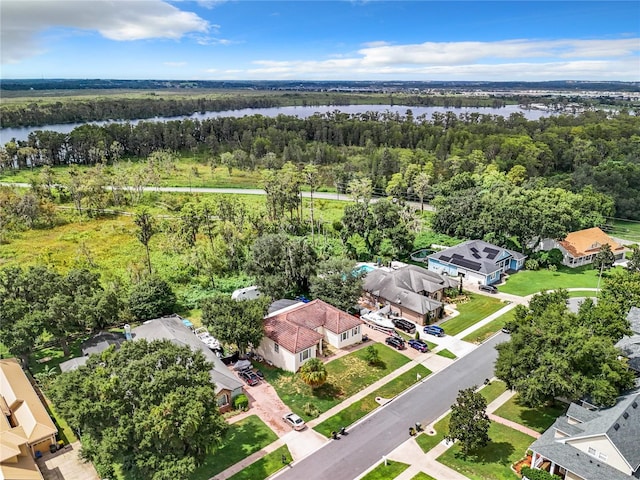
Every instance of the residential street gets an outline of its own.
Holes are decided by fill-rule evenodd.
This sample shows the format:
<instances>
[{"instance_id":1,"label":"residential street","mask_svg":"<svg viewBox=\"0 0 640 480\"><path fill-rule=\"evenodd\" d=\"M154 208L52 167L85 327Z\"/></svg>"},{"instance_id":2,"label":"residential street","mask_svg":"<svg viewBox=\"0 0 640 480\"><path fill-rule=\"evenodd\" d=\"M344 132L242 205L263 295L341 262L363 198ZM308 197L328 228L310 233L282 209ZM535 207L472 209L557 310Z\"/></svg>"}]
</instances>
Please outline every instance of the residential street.
<instances>
[{"instance_id":1,"label":"residential street","mask_svg":"<svg viewBox=\"0 0 640 480\"><path fill-rule=\"evenodd\" d=\"M494 347L508 338L504 333L494 337L472 352L459 359L446 369L427 378L419 385L369 416L349 430L347 435L326 444L323 448L275 476L279 480L315 479L352 480L402 443L409 437L408 428L419 421L425 426L447 411L454 402L459 390L474 385L481 385L486 378L493 378L493 366L498 354Z\"/></svg>"}]
</instances>

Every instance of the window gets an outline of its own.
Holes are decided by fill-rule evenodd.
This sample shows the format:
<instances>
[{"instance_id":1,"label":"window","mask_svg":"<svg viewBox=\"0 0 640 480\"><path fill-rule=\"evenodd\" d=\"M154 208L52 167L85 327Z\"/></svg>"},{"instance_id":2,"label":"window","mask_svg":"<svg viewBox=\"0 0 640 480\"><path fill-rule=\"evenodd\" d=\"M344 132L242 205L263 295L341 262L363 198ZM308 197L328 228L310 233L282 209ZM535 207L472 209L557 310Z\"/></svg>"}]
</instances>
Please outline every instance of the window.
<instances>
[{"instance_id":1,"label":"window","mask_svg":"<svg viewBox=\"0 0 640 480\"><path fill-rule=\"evenodd\" d=\"M349 332L347 331L342 333L340 338L342 342L348 338L349 334Z\"/></svg>"},{"instance_id":2,"label":"window","mask_svg":"<svg viewBox=\"0 0 640 480\"><path fill-rule=\"evenodd\" d=\"M275 353L279 353L279 344L275 343L274 344L274 351Z\"/></svg>"},{"instance_id":3,"label":"window","mask_svg":"<svg viewBox=\"0 0 640 480\"><path fill-rule=\"evenodd\" d=\"M358 326L352 329L352 336L355 336L360 333L360 326Z\"/></svg>"},{"instance_id":4,"label":"window","mask_svg":"<svg viewBox=\"0 0 640 480\"><path fill-rule=\"evenodd\" d=\"M590 447L588 449L588 453L593 456L596 456L597 451L594 448Z\"/></svg>"},{"instance_id":5,"label":"window","mask_svg":"<svg viewBox=\"0 0 640 480\"><path fill-rule=\"evenodd\" d=\"M218 395L217 401L217 405L218 407L222 407L228 405L229 403L229 397L226 393L219 396Z\"/></svg>"},{"instance_id":6,"label":"window","mask_svg":"<svg viewBox=\"0 0 640 480\"><path fill-rule=\"evenodd\" d=\"M308 349L301 352L300 353L300 361L302 362L310 358L311 356L311 349Z\"/></svg>"},{"instance_id":7,"label":"window","mask_svg":"<svg viewBox=\"0 0 640 480\"><path fill-rule=\"evenodd\" d=\"M599 452L598 457L601 460L606 462L608 457L607 455L601 452Z\"/></svg>"},{"instance_id":8,"label":"window","mask_svg":"<svg viewBox=\"0 0 640 480\"><path fill-rule=\"evenodd\" d=\"M588 447L588 454L606 462L608 458L608 455L602 452L597 451L596 449L592 447Z\"/></svg>"}]
</instances>

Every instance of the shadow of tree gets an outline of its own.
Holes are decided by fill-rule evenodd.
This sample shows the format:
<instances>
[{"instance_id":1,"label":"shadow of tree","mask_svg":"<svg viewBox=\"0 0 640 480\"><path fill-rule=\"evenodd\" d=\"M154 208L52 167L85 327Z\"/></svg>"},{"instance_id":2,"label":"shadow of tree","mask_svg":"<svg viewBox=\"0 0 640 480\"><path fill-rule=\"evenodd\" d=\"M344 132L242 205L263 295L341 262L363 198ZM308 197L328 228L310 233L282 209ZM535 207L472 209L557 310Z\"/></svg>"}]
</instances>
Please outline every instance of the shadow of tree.
<instances>
[{"instance_id":1,"label":"shadow of tree","mask_svg":"<svg viewBox=\"0 0 640 480\"><path fill-rule=\"evenodd\" d=\"M337 398L343 395L343 391L339 386L334 384L330 382L328 382L312 390L312 395L317 398L322 399L332 399Z\"/></svg>"},{"instance_id":2,"label":"shadow of tree","mask_svg":"<svg viewBox=\"0 0 640 480\"><path fill-rule=\"evenodd\" d=\"M510 457L515 451L514 446L507 442L489 442L485 447L471 452L465 458L462 451L456 452L455 457L476 463L496 463L506 465L510 465L511 463Z\"/></svg>"}]
</instances>

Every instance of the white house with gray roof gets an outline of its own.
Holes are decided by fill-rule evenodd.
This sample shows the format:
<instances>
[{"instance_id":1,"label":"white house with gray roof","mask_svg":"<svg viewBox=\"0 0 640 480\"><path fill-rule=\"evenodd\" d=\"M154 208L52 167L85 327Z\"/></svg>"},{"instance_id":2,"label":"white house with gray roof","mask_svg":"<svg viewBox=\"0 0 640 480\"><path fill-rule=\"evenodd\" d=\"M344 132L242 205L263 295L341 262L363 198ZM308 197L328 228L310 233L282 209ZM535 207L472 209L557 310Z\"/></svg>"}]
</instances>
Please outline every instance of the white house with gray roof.
<instances>
[{"instance_id":1,"label":"white house with gray roof","mask_svg":"<svg viewBox=\"0 0 640 480\"><path fill-rule=\"evenodd\" d=\"M640 390L635 390L619 398L615 406L598 410L593 410L572 403L564 416L559 417L553 425L538 439L531 446L533 468L545 470L566 480L627 480L640 477Z\"/></svg>"},{"instance_id":2,"label":"white house with gray roof","mask_svg":"<svg viewBox=\"0 0 640 480\"><path fill-rule=\"evenodd\" d=\"M430 271L451 276L461 276L469 281L484 285L490 285L499 282L503 274L510 270L517 271L523 268L526 256L522 253L496 246L481 240L471 240L428 256L428 267Z\"/></svg>"}]
</instances>

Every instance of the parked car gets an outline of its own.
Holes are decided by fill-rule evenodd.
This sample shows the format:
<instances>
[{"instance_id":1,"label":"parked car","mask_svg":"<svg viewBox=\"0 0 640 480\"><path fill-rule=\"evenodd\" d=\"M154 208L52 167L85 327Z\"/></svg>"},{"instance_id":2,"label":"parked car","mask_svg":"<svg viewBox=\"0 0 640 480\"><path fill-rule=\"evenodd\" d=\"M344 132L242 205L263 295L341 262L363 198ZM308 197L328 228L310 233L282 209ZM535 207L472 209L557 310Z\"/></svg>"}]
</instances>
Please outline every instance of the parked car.
<instances>
[{"instance_id":1,"label":"parked car","mask_svg":"<svg viewBox=\"0 0 640 480\"><path fill-rule=\"evenodd\" d=\"M407 343L413 348L423 353L428 351L428 345L423 341L419 339L412 339Z\"/></svg>"},{"instance_id":2,"label":"parked car","mask_svg":"<svg viewBox=\"0 0 640 480\"><path fill-rule=\"evenodd\" d=\"M399 350L402 350L406 348L405 342L402 338L394 336L390 336L385 339L385 343Z\"/></svg>"},{"instance_id":3,"label":"parked car","mask_svg":"<svg viewBox=\"0 0 640 480\"><path fill-rule=\"evenodd\" d=\"M428 325L424 327L423 331L424 333L436 336L441 337L445 335L443 328L436 325Z\"/></svg>"},{"instance_id":4,"label":"parked car","mask_svg":"<svg viewBox=\"0 0 640 480\"><path fill-rule=\"evenodd\" d=\"M498 289L495 286L491 285L479 285L479 290L482 291L495 294L498 293Z\"/></svg>"},{"instance_id":5,"label":"parked car","mask_svg":"<svg viewBox=\"0 0 640 480\"><path fill-rule=\"evenodd\" d=\"M260 383L260 378L253 371L249 370L244 370L240 372L239 371L239 376L250 386L254 386Z\"/></svg>"},{"instance_id":6,"label":"parked car","mask_svg":"<svg viewBox=\"0 0 640 480\"><path fill-rule=\"evenodd\" d=\"M392 321L395 327L406 332L411 334L415 333L416 329L416 328L415 324L403 318L399 318L397 319L393 319Z\"/></svg>"},{"instance_id":7,"label":"parked car","mask_svg":"<svg viewBox=\"0 0 640 480\"><path fill-rule=\"evenodd\" d=\"M305 422L297 414L293 413L287 413L283 418L284 422L291 426L295 430L301 430L305 428Z\"/></svg>"}]
</instances>

